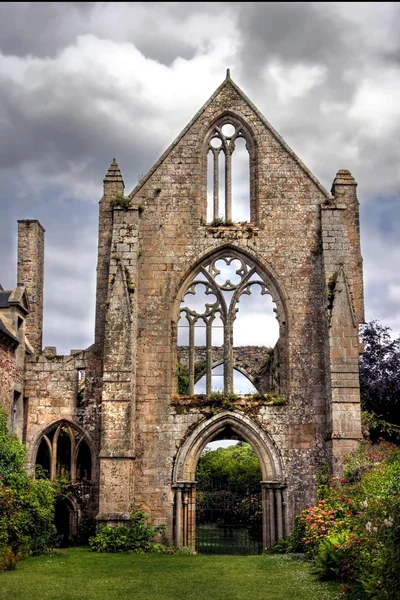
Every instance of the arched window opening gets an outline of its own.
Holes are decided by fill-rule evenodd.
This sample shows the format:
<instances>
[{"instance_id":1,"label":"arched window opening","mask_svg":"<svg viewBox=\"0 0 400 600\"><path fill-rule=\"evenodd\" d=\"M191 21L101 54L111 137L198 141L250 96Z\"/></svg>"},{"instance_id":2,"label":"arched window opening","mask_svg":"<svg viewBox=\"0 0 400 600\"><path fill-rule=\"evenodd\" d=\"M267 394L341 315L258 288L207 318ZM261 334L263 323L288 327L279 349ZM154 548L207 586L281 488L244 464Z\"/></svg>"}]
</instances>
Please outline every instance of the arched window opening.
<instances>
[{"instance_id":1,"label":"arched window opening","mask_svg":"<svg viewBox=\"0 0 400 600\"><path fill-rule=\"evenodd\" d=\"M196 550L201 553L222 554L262 554L262 499L261 490L262 472L258 457L251 446L228 426L216 436L204 448L197 464L196 473Z\"/></svg>"},{"instance_id":2,"label":"arched window opening","mask_svg":"<svg viewBox=\"0 0 400 600\"><path fill-rule=\"evenodd\" d=\"M227 121L223 124L215 125L210 135L207 150L207 221L215 224L237 222L250 220L250 158L247 140L248 135L246 135L242 126L236 122Z\"/></svg>"},{"instance_id":3,"label":"arched window opening","mask_svg":"<svg viewBox=\"0 0 400 600\"><path fill-rule=\"evenodd\" d=\"M260 392L279 392L280 381L279 372L279 324L271 287L257 266L248 258L231 249L211 259L200 267L183 290L178 327L178 359L180 372L185 378L185 387L178 386L179 393L199 394L215 392L246 394Z\"/></svg>"},{"instance_id":4,"label":"arched window opening","mask_svg":"<svg viewBox=\"0 0 400 600\"><path fill-rule=\"evenodd\" d=\"M40 467L44 476L50 478L51 466L51 455L49 445L46 441L45 437L43 437L40 443L37 454L36 459L36 465Z\"/></svg>"},{"instance_id":5,"label":"arched window opening","mask_svg":"<svg viewBox=\"0 0 400 600\"><path fill-rule=\"evenodd\" d=\"M58 475L67 474L71 474L71 439L68 431L66 427L62 427L59 434L57 442L57 447L56 474Z\"/></svg>"},{"instance_id":6,"label":"arched window opening","mask_svg":"<svg viewBox=\"0 0 400 600\"><path fill-rule=\"evenodd\" d=\"M233 371L233 389L234 393L242 395L247 394L253 394L257 393L257 390L253 384L247 376L239 370L234 368Z\"/></svg>"},{"instance_id":7,"label":"arched window opening","mask_svg":"<svg viewBox=\"0 0 400 600\"><path fill-rule=\"evenodd\" d=\"M78 450L76 465L76 481L90 481L91 479L92 463L90 450L85 440L80 443Z\"/></svg>"},{"instance_id":8,"label":"arched window opening","mask_svg":"<svg viewBox=\"0 0 400 600\"><path fill-rule=\"evenodd\" d=\"M232 218L233 222L250 222L250 175L249 154L246 147L246 142L244 138L237 138L235 146L235 151L232 155Z\"/></svg>"},{"instance_id":9,"label":"arched window opening","mask_svg":"<svg viewBox=\"0 0 400 600\"><path fill-rule=\"evenodd\" d=\"M237 310L233 326L233 346L237 347L254 346L258 347L265 346L269 348L274 348L279 338L279 324L276 317L275 310L275 304L272 298L268 293L257 275L251 283L250 293L243 293L240 298L237 305Z\"/></svg>"},{"instance_id":10,"label":"arched window opening","mask_svg":"<svg viewBox=\"0 0 400 600\"><path fill-rule=\"evenodd\" d=\"M79 481L90 481L92 476L92 460L90 448L82 432L70 422L62 421L50 428L43 434L38 442L35 464L41 467L50 479L63 475L68 475L72 483Z\"/></svg>"}]
</instances>

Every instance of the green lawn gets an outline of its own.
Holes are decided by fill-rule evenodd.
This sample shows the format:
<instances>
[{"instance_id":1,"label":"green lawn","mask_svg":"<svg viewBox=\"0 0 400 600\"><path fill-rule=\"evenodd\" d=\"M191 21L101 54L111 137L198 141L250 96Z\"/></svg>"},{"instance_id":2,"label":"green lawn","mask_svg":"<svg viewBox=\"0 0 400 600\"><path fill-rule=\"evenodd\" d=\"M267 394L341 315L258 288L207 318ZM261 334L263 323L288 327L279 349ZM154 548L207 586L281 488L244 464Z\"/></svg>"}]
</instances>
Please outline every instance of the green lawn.
<instances>
[{"instance_id":1,"label":"green lawn","mask_svg":"<svg viewBox=\"0 0 400 600\"><path fill-rule=\"evenodd\" d=\"M97 554L85 549L68 549L25 560L17 570L0 574L0 598L10 600L174 600L181 598L187 600L330 600L337 598L336 585L317 582L312 575L309 564L286 556L278 555L251 556L161 555Z\"/></svg>"}]
</instances>

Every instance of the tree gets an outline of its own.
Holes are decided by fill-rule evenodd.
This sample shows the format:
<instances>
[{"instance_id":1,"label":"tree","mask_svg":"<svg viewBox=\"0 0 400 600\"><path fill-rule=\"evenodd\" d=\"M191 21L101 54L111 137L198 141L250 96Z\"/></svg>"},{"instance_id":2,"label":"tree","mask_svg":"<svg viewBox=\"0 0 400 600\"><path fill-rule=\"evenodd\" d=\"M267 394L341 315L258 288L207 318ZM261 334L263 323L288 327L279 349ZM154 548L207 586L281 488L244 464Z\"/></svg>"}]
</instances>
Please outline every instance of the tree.
<instances>
[{"instance_id":1,"label":"tree","mask_svg":"<svg viewBox=\"0 0 400 600\"><path fill-rule=\"evenodd\" d=\"M372 429L372 437L380 432L388 434L384 436L394 440L399 437L396 426L400 426L400 335L396 340L391 337L391 329L375 320L361 327L360 337L364 345L364 352L360 358L360 382L361 404L362 410L367 412L370 416L369 424ZM395 427L390 427L391 423Z\"/></svg>"},{"instance_id":2,"label":"tree","mask_svg":"<svg viewBox=\"0 0 400 600\"><path fill-rule=\"evenodd\" d=\"M250 444L244 442L240 442L235 445L225 448L217 448L216 450L206 451L201 457L197 466L196 477L200 488L205 481L210 480L219 480L222 484L233 483L248 486L249 488L259 490L262 478L262 474L258 458Z\"/></svg>"}]
</instances>

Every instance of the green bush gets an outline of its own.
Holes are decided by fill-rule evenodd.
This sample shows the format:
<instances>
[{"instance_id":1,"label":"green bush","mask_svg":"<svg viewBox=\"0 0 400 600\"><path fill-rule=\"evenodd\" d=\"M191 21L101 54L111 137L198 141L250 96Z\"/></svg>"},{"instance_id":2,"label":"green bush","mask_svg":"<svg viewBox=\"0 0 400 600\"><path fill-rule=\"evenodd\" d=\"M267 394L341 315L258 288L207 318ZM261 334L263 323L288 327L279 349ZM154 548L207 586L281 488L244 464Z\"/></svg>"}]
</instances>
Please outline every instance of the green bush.
<instances>
[{"instance_id":1,"label":"green bush","mask_svg":"<svg viewBox=\"0 0 400 600\"><path fill-rule=\"evenodd\" d=\"M5 412L0 408L0 571L15 568L16 564L25 556L42 552L48 547L55 532L54 520L54 491L50 482L46 480L38 480L27 474L25 467L25 448L7 428Z\"/></svg>"},{"instance_id":2,"label":"green bush","mask_svg":"<svg viewBox=\"0 0 400 600\"><path fill-rule=\"evenodd\" d=\"M165 532L165 525L152 526L149 518L142 510L132 513L130 520L130 526L120 526L110 527L106 525L101 525L96 535L88 540L93 551L102 552L129 552L133 553L154 552L163 552L165 546L159 542L155 541L157 537L163 539Z\"/></svg>"}]
</instances>

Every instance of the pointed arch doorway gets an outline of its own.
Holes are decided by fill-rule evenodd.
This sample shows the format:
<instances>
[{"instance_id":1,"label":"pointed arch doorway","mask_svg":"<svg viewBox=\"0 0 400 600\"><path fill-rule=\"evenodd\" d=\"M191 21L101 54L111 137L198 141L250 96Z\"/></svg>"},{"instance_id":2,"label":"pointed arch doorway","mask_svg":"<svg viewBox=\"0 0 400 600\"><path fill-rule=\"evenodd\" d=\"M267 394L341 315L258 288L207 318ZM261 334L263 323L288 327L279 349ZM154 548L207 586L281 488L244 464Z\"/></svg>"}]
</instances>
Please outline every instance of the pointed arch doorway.
<instances>
[{"instance_id":1,"label":"pointed arch doorway","mask_svg":"<svg viewBox=\"0 0 400 600\"><path fill-rule=\"evenodd\" d=\"M286 495L285 482L281 458L277 449L267 432L245 414L232 411L223 411L211 418L202 420L181 445L177 455L173 471L173 488L175 492L174 509L174 540L177 547L186 546L191 548L193 552L197 552L196 539L196 470L199 459L204 448L210 441L220 438L226 432L250 444L259 460L262 476L260 484L261 492L261 534L262 542L260 550L264 551L272 547L276 540L286 536L287 532Z\"/></svg>"}]
</instances>

